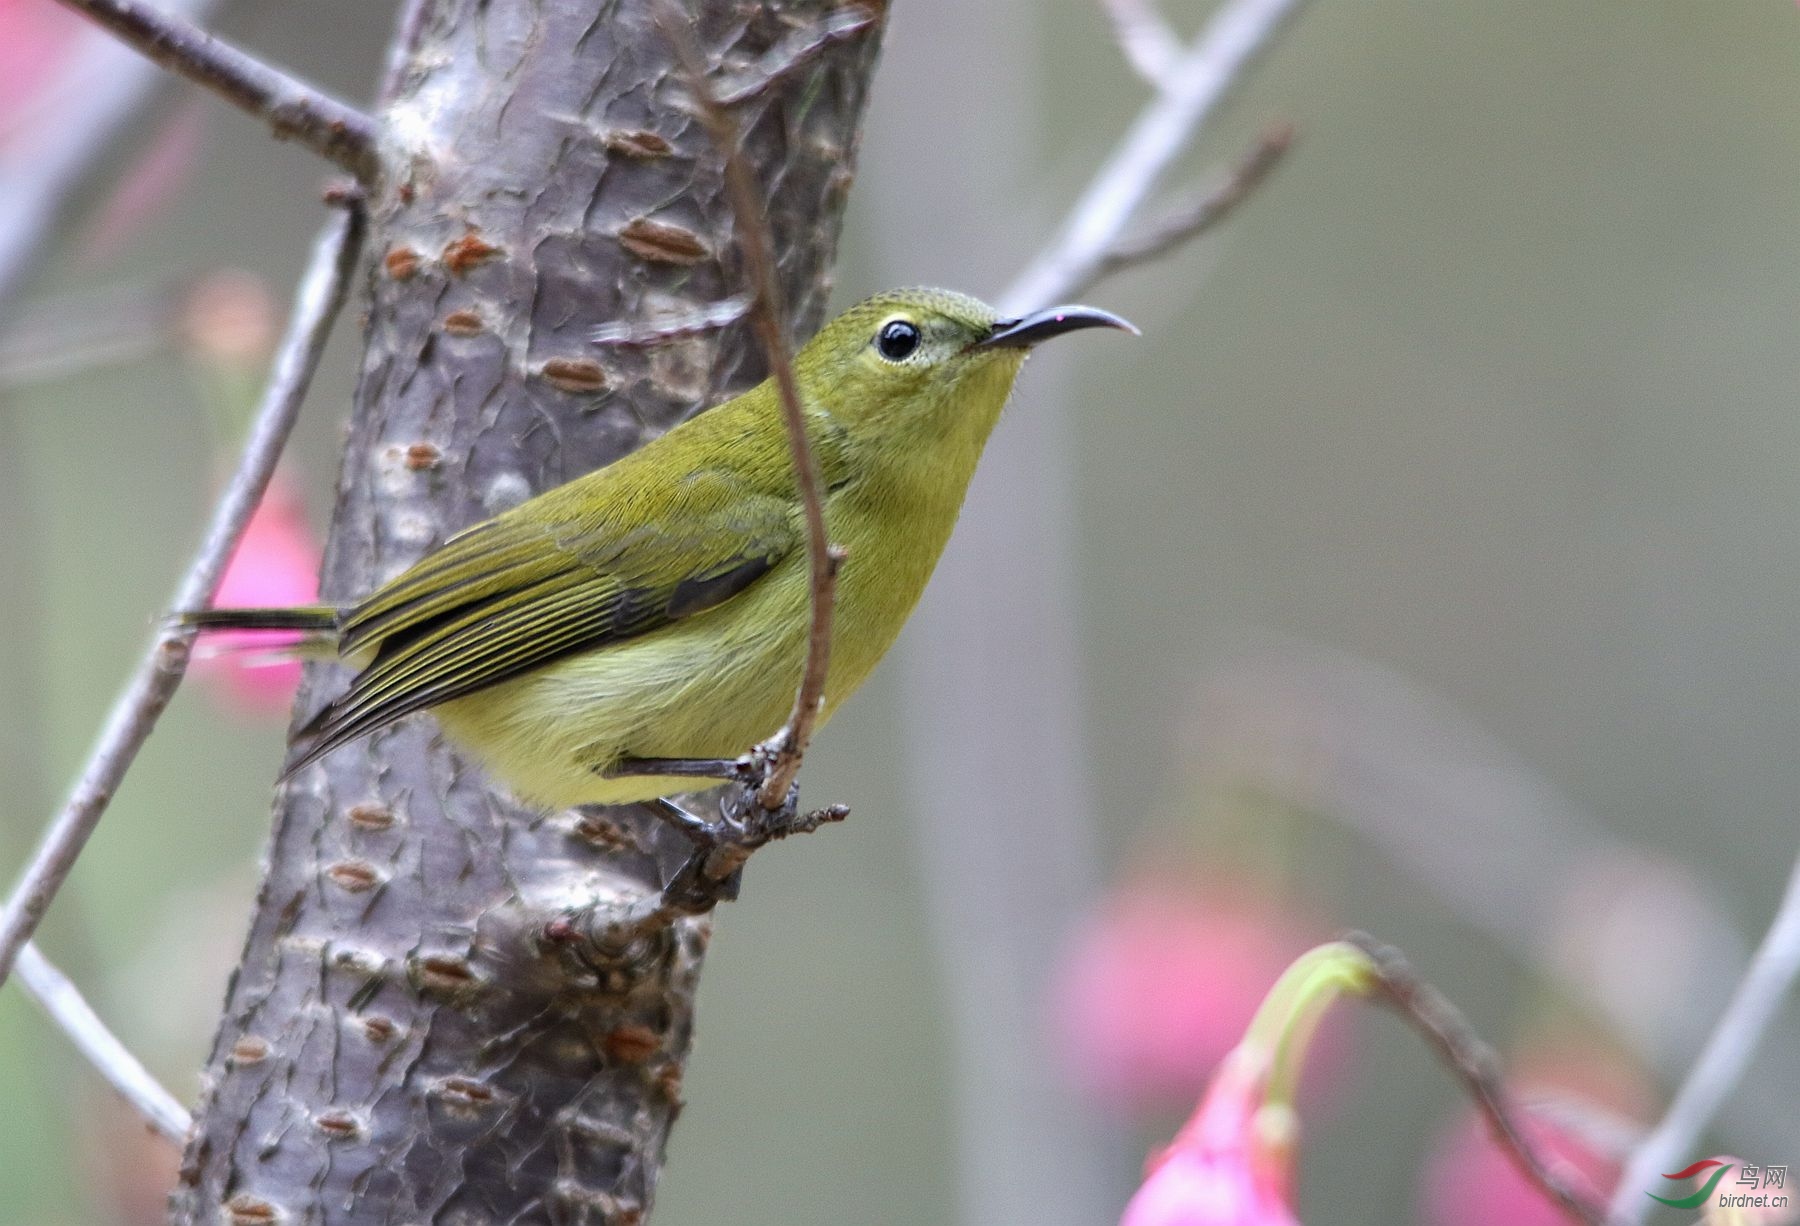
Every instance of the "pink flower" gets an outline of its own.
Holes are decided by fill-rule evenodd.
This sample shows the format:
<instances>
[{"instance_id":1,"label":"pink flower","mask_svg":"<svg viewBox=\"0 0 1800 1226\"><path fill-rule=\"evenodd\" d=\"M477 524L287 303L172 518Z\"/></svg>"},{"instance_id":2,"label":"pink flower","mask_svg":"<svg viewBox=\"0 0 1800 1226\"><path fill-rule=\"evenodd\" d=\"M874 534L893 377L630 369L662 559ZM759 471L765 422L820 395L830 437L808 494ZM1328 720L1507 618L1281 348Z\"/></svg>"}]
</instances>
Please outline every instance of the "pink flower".
<instances>
[{"instance_id":1,"label":"pink flower","mask_svg":"<svg viewBox=\"0 0 1800 1226\"><path fill-rule=\"evenodd\" d=\"M251 520L226 570L214 603L221 607L293 606L316 602L321 548L304 516L297 490L279 473ZM215 690L237 708L257 713L286 713L300 680L301 664L293 659L270 660L267 655L295 642L296 636L282 632L230 631L207 636L214 650L201 653L196 664L218 684Z\"/></svg>"},{"instance_id":2,"label":"pink flower","mask_svg":"<svg viewBox=\"0 0 1800 1226\"><path fill-rule=\"evenodd\" d=\"M1283 971L1258 1006L1239 1042L1224 1059L1195 1112L1169 1147L1149 1162L1145 1181L1126 1208L1120 1226L1301 1226L1291 1207L1292 1162L1299 1131L1293 1096L1318 1026L1333 1003L1344 995L1366 996L1375 982L1375 967L1365 952L1348 942L1335 942L1306 951Z\"/></svg>"},{"instance_id":3,"label":"pink flower","mask_svg":"<svg viewBox=\"0 0 1800 1226\"><path fill-rule=\"evenodd\" d=\"M1267 989L1294 958L1316 940L1305 923L1245 887L1167 875L1146 875L1118 889L1080 929L1055 985L1053 1010L1061 1049L1073 1080L1097 1099L1119 1109L1142 1111L1176 1108L1195 1101L1224 1056L1237 1043Z\"/></svg>"},{"instance_id":4,"label":"pink flower","mask_svg":"<svg viewBox=\"0 0 1800 1226\"><path fill-rule=\"evenodd\" d=\"M1292 1117L1289 1108L1264 1102L1269 1067L1257 1050L1246 1044L1227 1059L1195 1113L1170 1146L1148 1162L1145 1181L1126 1207L1120 1226L1300 1226L1290 1207Z\"/></svg>"}]
</instances>

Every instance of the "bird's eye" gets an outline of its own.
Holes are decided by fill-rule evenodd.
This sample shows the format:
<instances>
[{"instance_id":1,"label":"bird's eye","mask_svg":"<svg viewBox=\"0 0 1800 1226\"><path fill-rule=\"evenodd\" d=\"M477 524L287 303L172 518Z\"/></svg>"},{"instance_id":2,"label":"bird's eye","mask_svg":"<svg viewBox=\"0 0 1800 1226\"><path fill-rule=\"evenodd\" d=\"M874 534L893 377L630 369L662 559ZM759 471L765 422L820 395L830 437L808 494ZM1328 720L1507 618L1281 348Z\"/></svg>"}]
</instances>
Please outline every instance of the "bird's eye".
<instances>
[{"instance_id":1,"label":"bird's eye","mask_svg":"<svg viewBox=\"0 0 1800 1226\"><path fill-rule=\"evenodd\" d=\"M886 322L880 329L876 338L876 345L881 356L890 361L902 361L916 350L921 340L921 332L915 324L902 318Z\"/></svg>"}]
</instances>

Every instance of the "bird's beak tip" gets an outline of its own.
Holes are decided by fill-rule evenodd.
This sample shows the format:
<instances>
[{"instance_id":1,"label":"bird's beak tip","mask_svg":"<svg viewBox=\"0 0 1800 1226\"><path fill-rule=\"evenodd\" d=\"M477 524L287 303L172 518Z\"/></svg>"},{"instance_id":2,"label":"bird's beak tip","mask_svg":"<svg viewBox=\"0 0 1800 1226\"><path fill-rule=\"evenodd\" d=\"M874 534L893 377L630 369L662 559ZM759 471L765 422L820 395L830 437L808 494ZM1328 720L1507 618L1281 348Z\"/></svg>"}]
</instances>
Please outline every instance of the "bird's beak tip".
<instances>
[{"instance_id":1,"label":"bird's beak tip","mask_svg":"<svg viewBox=\"0 0 1800 1226\"><path fill-rule=\"evenodd\" d=\"M1141 330L1129 321L1113 313L1097 308L1079 305L1065 305L1040 310L1015 318L996 321L990 335L977 342L977 347L997 347L1028 348L1056 336L1086 328L1105 327L1123 331L1135 336L1141 335Z\"/></svg>"}]
</instances>

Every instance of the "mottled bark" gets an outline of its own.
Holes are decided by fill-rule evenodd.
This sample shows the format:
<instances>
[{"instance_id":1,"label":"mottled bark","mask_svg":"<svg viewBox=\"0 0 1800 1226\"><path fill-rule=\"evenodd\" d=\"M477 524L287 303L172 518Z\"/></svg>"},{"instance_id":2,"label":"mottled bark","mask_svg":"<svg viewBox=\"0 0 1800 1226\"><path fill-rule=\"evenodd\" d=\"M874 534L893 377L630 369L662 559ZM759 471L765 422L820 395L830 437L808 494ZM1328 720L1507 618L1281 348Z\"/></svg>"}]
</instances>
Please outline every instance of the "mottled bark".
<instances>
[{"instance_id":1,"label":"mottled bark","mask_svg":"<svg viewBox=\"0 0 1800 1226\"><path fill-rule=\"evenodd\" d=\"M600 919L657 888L656 826L639 813L537 815L517 809L442 745L430 718L415 718L330 756L281 789L261 895L218 1034L173 1213L177 1222L624 1223L645 1218L679 1099L707 921L693 920L592 947L558 919L584 906ZM381 125L389 169L371 198L370 299L364 358L324 574L327 597L350 598L393 574L456 529L620 455L656 431L760 378L763 363L736 311L707 310L742 288L717 155L694 116L648 0L433 1L413 26ZM821 0L706 3L699 31L763 187L793 331L802 336L820 321L882 9ZM660 318L690 333L661 346L592 345L599 324L630 335L654 331ZM304 714L344 682L340 669L313 668L299 707Z\"/></svg>"}]
</instances>

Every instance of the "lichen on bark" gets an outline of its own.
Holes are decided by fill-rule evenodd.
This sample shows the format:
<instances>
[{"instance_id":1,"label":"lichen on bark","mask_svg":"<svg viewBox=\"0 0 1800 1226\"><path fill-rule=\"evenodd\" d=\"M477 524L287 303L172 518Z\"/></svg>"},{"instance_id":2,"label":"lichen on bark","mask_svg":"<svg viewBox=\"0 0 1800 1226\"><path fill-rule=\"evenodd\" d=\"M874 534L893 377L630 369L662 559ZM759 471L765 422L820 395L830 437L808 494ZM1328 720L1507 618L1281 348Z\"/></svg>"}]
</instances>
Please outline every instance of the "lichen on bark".
<instances>
[{"instance_id":1,"label":"lichen on bark","mask_svg":"<svg viewBox=\"0 0 1800 1226\"><path fill-rule=\"evenodd\" d=\"M632 1223L646 1219L670 1127L678 1111L707 920L687 920L595 944L559 941L552 920L572 908L627 904L658 888L658 830L641 812L542 815L519 809L442 745L429 718L414 718L327 757L280 789L259 900L217 1035L172 1214L181 1223ZM387 171L371 190L366 342L323 577L326 598L350 599L399 571L453 531L617 456L762 376L762 362L741 313L717 307L742 290L718 153L693 113L651 0L430 0L409 25L380 119ZM793 334L808 334L821 316L884 8L826 0L700 4L697 25L764 192ZM658 329L679 333L663 345L593 345L594 328ZM298 707L302 717L344 682L341 669L313 666Z\"/></svg>"}]
</instances>

